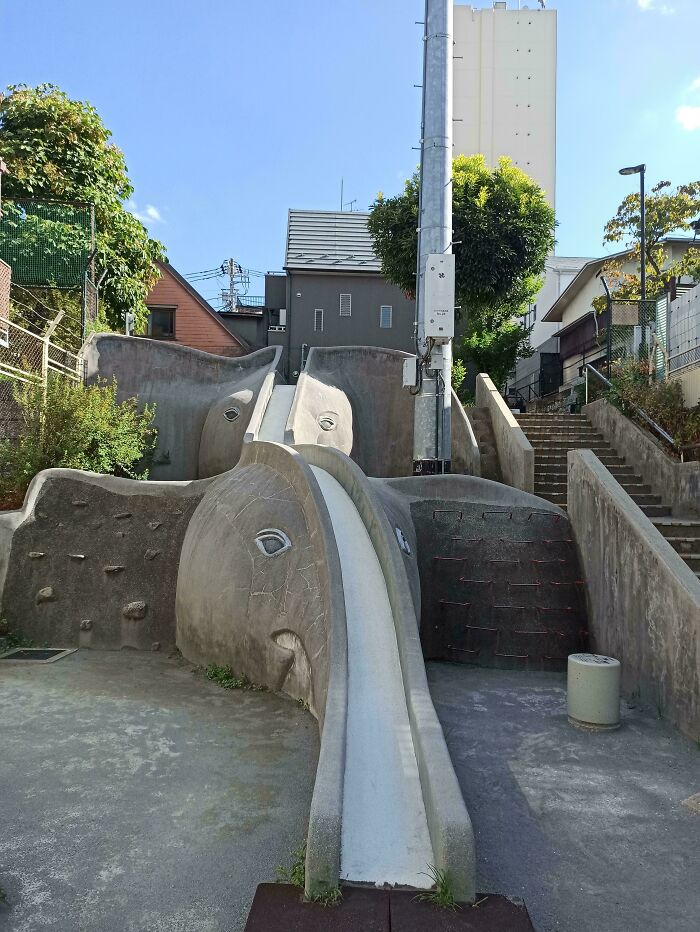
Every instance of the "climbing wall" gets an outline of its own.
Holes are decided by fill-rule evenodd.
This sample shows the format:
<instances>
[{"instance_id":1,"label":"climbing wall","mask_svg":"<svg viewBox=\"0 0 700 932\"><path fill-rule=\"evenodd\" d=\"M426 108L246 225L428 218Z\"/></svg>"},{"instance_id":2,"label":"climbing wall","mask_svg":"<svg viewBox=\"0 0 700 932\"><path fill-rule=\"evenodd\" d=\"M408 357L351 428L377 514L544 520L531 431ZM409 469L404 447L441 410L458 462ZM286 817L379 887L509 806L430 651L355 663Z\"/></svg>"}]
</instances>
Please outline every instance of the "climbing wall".
<instances>
[{"instance_id":1,"label":"climbing wall","mask_svg":"<svg viewBox=\"0 0 700 932\"><path fill-rule=\"evenodd\" d=\"M505 669L565 670L567 655L585 648L587 637L584 586L567 517L559 512L528 507L442 501L413 503L412 512L418 535L421 587L421 636L425 658L449 660Z\"/></svg>"}]
</instances>

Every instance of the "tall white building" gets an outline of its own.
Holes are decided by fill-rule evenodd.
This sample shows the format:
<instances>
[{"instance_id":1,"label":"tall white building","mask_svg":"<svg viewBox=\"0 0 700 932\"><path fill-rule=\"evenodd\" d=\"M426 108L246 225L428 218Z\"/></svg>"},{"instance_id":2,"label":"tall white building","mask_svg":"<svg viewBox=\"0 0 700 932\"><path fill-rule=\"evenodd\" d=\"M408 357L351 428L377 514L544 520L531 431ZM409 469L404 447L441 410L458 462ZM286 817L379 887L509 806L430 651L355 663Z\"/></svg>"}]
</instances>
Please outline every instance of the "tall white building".
<instances>
[{"instance_id":1,"label":"tall white building","mask_svg":"<svg viewBox=\"0 0 700 932\"><path fill-rule=\"evenodd\" d=\"M492 167L501 156L507 156L543 188L551 205L555 205L556 161L556 65L557 15L555 10L541 9L538 0L529 0L529 4L503 1L477 10L470 5L454 4L454 106L453 150L455 155L482 153Z\"/></svg>"}]
</instances>

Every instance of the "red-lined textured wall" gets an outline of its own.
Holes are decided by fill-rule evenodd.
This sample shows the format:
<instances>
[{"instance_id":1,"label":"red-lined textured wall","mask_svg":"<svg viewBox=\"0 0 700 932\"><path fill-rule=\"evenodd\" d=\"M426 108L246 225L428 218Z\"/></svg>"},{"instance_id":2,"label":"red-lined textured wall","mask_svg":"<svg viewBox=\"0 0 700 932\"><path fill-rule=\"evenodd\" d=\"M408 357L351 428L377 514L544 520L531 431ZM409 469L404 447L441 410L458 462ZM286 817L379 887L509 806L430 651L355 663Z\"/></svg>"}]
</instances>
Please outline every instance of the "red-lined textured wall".
<instances>
[{"instance_id":1,"label":"red-lined textured wall","mask_svg":"<svg viewBox=\"0 0 700 932\"><path fill-rule=\"evenodd\" d=\"M211 353L229 356L240 356L246 354L246 350L224 326L198 303L182 285L165 268L161 278L149 293L146 303L150 306L167 306L176 307L175 318L175 342Z\"/></svg>"}]
</instances>

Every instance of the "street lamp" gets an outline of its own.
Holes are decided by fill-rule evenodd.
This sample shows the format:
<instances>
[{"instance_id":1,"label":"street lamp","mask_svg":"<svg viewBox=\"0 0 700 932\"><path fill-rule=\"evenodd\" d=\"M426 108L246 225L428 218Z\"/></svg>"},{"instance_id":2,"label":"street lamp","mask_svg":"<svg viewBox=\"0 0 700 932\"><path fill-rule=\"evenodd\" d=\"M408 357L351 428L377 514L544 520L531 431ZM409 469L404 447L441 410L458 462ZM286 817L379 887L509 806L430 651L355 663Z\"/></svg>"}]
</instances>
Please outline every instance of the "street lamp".
<instances>
[{"instance_id":1,"label":"street lamp","mask_svg":"<svg viewBox=\"0 0 700 932\"><path fill-rule=\"evenodd\" d=\"M619 170L620 175L629 175L640 174L640 210L641 214L640 235L641 275L641 298L643 302L646 301L646 259L645 236L645 189L644 185L646 167L644 163L636 166L626 167Z\"/></svg>"}]
</instances>

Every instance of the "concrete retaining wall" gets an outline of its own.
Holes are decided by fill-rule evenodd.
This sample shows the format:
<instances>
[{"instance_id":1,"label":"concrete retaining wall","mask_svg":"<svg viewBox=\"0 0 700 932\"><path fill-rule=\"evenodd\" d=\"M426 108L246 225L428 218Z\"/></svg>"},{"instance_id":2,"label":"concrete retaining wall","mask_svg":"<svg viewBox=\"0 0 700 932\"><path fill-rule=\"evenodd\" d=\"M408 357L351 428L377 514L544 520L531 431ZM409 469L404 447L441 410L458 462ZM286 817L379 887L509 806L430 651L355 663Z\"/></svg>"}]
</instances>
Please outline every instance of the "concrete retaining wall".
<instances>
[{"instance_id":1,"label":"concrete retaining wall","mask_svg":"<svg viewBox=\"0 0 700 932\"><path fill-rule=\"evenodd\" d=\"M672 510L674 516L700 516L700 462L681 463L673 458L645 431L624 415L605 399L600 399L584 407L583 411L596 428L642 477Z\"/></svg>"},{"instance_id":2,"label":"concrete retaining wall","mask_svg":"<svg viewBox=\"0 0 700 932\"><path fill-rule=\"evenodd\" d=\"M490 378L485 374L479 374L476 381L476 407L489 410L504 483L527 492L534 492L534 451L526 436Z\"/></svg>"},{"instance_id":3,"label":"concrete retaining wall","mask_svg":"<svg viewBox=\"0 0 700 932\"><path fill-rule=\"evenodd\" d=\"M67 647L169 649L175 645L175 590L181 546L190 517L210 484L207 480L189 483L151 483L64 469L53 469L41 472L31 483L22 510L0 513L0 612L13 628L28 636L35 643Z\"/></svg>"},{"instance_id":4,"label":"concrete retaining wall","mask_svg":"<svg viewBox=\"0 0 700 932\"><path fill-rule=\"evenodd\" d=\"M235 359L210 354L187 347L162 341L108 334L93 334L85 346L86 381L117 378L119 400L136 396L142 405L156 403L155 425L158 429L158 446L151 474L151 479L170 480L188 480L216 475L234 466L239 457L245 432L266 375L277 368L282 348L269 348ZM224 419L224 412L235 407L240 413L234 420Z\"/></svg>"},{"instance_id":5,"label":"concrete retaining wall","mask_svg":"<svg viewBox=\"0 0 700 932\"><path fill-rule=\"evenodd\" d=\"M456 898L466 901L474 900L476 887L475 848L472 827L428 688L416 614L408 575L417 576L416 550L409 556L401 553L395 530L390 524L380 498L374 493L380 482L371 483L357 465L339 451L314 445L304 445L297 448L308 462L325 470L341 484L355 505L366 527L383 571L393 615L409 717L436 868L448 871ZM415 541L415 532L409 527L410 517L405 511L405 526L411 539Z\"/></svg>"},{"instance_id":6,"label":"concrete retaining wall","mask_svg":"<svg viewBox=\"0 0 700 932\"><path fill-rule=\"evenodd\" d=\"M589 626L595 649L621 660L624 695L642 699L693 739L700 737L700 581L590 450L568 452L568 511L587 585Z\"/></svg>"}]
</instances>

